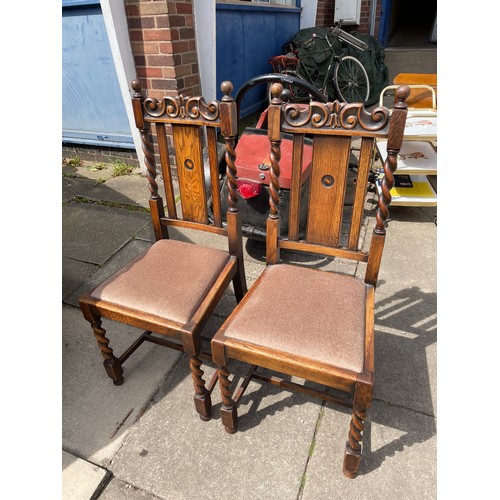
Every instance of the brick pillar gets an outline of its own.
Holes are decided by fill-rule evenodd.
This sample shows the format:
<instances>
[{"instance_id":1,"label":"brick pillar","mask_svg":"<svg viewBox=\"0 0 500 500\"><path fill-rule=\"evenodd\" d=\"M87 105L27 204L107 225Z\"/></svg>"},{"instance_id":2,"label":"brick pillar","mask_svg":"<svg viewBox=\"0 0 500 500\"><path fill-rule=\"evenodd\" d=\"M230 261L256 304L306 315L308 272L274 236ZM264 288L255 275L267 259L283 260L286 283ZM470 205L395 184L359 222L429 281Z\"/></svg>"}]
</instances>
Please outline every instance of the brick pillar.
<instances>
[{"instance_id":1,"label":"brick pillar","mask_svg":"<svg viewBox=\"0 0 500 500\"><path fill-rule=\"evenodd\" d=\"M137 77L141 80L142 86L148 96L160 99L165 95L172 96L183 94L190 96L199 95L201 91L197 57L193 9L192 0L125 0L125 5L132 51L134 57ZM170 127L167 127L167 139L170 145L172 140ZM171 154L171 163L175 166L175 159ZM153 136L155 131L153 127Z\"/></svg>"},{"instance_id":2,"label":"brick pillar","mask_svg":"<svg viewBox=\"0 0 500 500\"><path fill-rule=\"evenodd\" d=\"M192 0L125 0L125 6L127 17L132 51L135 61L137 75L140 79L149 96L154 97L184 93L188 95L196 95L200 93L200 85L197 58Z\"/></svg>"}]
</instances>

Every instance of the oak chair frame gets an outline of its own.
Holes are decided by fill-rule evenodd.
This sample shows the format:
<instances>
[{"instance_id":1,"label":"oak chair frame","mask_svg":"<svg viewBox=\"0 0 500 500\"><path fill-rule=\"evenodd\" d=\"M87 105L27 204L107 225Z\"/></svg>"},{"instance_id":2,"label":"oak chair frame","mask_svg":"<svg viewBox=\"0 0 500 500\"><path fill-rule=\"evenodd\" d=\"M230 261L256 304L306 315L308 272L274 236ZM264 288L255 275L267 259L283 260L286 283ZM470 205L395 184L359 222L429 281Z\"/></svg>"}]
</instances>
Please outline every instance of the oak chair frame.
<instances>
[{"instance_id":1,"label":"oak chair frame","mask_svg":"<svg viewBox=\"0 0 500 500\"><path fill-rule=\"evenodd\" d=\"M353 409L345 451L343 470L345 476L353 479L357 475L361 458L361 443L367 411L372 401L374 377L374 293L378 277L386 233L385 223L387 219L398 154L403 138L407 109L405 101L409 93L407 85L396 90L397 100L392 113L385 107L375 108L369 115L361 104L312 102L304 111L294 104L283 103L280 99L282 84L272 84L273 97L268 116L268 133L271 163L270 208L266 232L266 268L212 339L212 355L218 370L222 401L221 414L222 425L229 434L237 431L237 405L252 377L287 389L299 391ZM281 249L309 252L367 263L364 280L365 294L365 324L363 369L359 373L348 369L225 335L231 324L241 313L265 278L268 270L279 263ZM368 253L359 249L368 178L376 138L388 138L388 154L384 166L385 175L382 184L382 194L379 198L375 224ZM293 134L292 182L288 234L281 237L279 205L280 146L282 133ZM342 215L351 142L353 138L361 138L360 156L354 201L347 243L341 245ZM299 240L300 176L304 138L307 133L313 135L313 157L306 238ZM229 360L238 360L250 365L248 373L238 388L232 390L228 366ZM257 371L258 367L293 376L328 386L329 390L321 391L274 376L269 376ZM325 217L325 204L330 201L329 217ZM333 176L337 187L333 199L332 194ZM311 270L312 274L326 271Z\"/></svg>"},{"instance_id":2,"label":"oak chair frame","mask_svg":"<svg viewBox=\"0 0 500 500\"><path fill-rule=\"evenodd\" d=\"M236 189L235 144L237 133L236 103L230 94L233 88L231 82L223 82L221 89L224 94L221 101L206 102L203 97L165 97L161 100L144 97L139 80L130 82L134 91L132 101L136 126L140 131L147 170L147 177L150 193L149 206L156 241L169 238L168 226L196 229L227 237L229 260L187 324L183 324L170 319L127 308L92 296L91 292L80 298L80 306L86 320L90 322L103 358L103 364L107 374L116 386L124 382L122 365L135 350L145 341L168 347L188 354L195 392L194 397L195 409L203 421L211 418L211 393L217 381L217 374L205 385L200 359L211 360L211 354L201 351L201 331L228 286L232 281L237 302L241 301L247 290L244 268L241 226L241 215L238 210ZM103 317L146 330L121 356L117 357L111 348L101 321ZM225 141L226 172L229 188L229 200L225 227L222 222L217 145L217 127ZM178 213L173 186L166 131L168 124L172 128L173 140L179 182L182 216ZM151 123L156 125L157 144L166 197L167 217L165 214L163 200L158 191L157 172L151 129ZM204 175L202 147L204 140L203 130L206 131L212 200L212 213L210 217Z\"/></svg>"}]
</instances>

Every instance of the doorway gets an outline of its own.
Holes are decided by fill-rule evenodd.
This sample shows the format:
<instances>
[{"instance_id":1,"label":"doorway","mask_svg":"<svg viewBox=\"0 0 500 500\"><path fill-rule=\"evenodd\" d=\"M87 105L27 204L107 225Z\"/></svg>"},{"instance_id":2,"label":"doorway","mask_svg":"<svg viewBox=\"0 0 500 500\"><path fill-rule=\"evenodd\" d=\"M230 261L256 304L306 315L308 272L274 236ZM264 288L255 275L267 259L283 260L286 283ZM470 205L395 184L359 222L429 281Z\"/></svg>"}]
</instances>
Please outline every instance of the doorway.
<instances>
[{"instance_id":1,"label":"doorway","mask_svg":"<svg viewBox=\"0 0 500 500\"><path fill-rule=\"evenodd\" d=\"M382 12L380 20L380 26L379 41L384 47L405 48L436 48L437 42L437 27L436 22L437 4L437 0L421 0L417 2L413 0L382 0Z\"/></svg>"}]
</instances>

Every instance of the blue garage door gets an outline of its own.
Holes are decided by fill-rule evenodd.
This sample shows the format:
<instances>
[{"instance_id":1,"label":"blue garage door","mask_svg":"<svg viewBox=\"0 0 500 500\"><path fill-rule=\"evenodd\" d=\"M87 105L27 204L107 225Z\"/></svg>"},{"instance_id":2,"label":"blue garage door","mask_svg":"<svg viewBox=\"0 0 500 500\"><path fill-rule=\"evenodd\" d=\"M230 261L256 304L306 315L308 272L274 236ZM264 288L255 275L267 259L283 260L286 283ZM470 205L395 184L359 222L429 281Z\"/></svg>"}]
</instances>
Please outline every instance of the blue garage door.
<instances>
[{"instance_id":1,"label":"blue garage door","mask_svg":"<svg viewBox=\"0 0 500 500\"><path fill-rule=\"evenodd\" d=\"M63 0L62 21L62 110L63 142L127 148L134 149L132 136L115 69L99 1Z\"/></svg>"},{"instance_id":2,"label":"blue garage door","mask_svg":"<svg viewBox=\"0 0 500 500\"><path fill-rule=\"evenodd\" d=\"M249 79L259 75L272 72L272 68L268 63L269 58L281 53L282 45L291 39L300 30L300 1L296 0L295 6L285 7L264 6L247 2L231 4L221 3L216 3L216 68L217 90L223 80L231 80L234 86L234 93ZM241 115L244 116L253 112L263 105L267 95L265 85L260 85L246 94L241 105ZM223 97L219 90L218 98Z\"/></svg>"}]
</instances>

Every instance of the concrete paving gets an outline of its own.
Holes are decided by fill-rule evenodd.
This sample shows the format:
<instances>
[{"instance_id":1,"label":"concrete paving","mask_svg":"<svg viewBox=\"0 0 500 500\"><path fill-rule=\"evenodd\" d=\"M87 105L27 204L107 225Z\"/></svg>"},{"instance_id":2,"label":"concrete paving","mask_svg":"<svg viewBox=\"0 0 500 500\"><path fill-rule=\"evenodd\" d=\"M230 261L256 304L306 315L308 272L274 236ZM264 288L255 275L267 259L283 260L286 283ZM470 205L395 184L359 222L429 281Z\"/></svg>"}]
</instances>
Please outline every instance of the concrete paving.
<instances>
[{"instance_id":1,"label":"concrete paving","mask_svg":"<svg viewBox=\"0 0 500 500\"><path fill-rule=\"evenodd\" d=\"M62 465L64 472L62 479L62 484L63 498L66 500L86 500L100 492L108 480L110 475L106 470L92 464L88 461L82 460L64 451L62 453Z\"/></svg>"},{"instance_id":2,"label":"concrete paving","mask_svg":"<svg viewBox=\"0 0 500 500\"><path fill-rule=\"evenodd\" d=\"M436 344L437 340L436 287L436 243L435 208L392 207L376 302L376 375L375 396L365 433L363 460L357 480L347 480L342 473L342 460L350 415L349 411L300 394L279 391L273 386L251 381L239 407L241 430L232 436L224 432L219 418L220 396L217 387L213 394L213 419L203 423L194 412L192 383L185 354L146 343L125 363L125 383L117 388L104 373L101 356L91 329L78 308L78 298L154 242L149 215L143 208L149 195L145 178L138 175L101 179L94 177L63 177L63 303L62 307L63 365L63 499L127 499L275 499L282 500L363 499L436 499ZM264 268L263 244L245 239L246 274L250 286ZM139 331L105 320L111 346L119 355ZM215 310L202 335L209 340L236 304L230 290ZM360 275L364 268L336 259L311 259L308 265ZM172 237L219 247L225 244L217 237L198 237L192 232L179 230L172 233ZM209 377L214 371L214 366L208 362L203 368ZM233 365L238 377L244 372L242 364ZM374 224L372 215L366 219L367 232ZM83 170L65 175L86 175ZM294 256L284 253L284 260Z\"/></svg>"}]
</instances>

